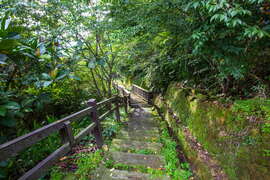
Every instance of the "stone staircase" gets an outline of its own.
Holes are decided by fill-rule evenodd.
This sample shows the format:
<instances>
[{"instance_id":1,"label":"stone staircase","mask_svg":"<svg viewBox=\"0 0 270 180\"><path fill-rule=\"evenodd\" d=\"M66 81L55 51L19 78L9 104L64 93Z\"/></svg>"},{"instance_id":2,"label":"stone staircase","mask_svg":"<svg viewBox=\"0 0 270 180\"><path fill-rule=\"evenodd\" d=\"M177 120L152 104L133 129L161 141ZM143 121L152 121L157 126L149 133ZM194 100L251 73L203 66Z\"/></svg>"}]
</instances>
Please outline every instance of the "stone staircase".
<instances>
[{"instance_id":1,"label":"stone staircase","mask_svg":"<svg viewBox=\"0 0 270 180\"><path fill-rule=\"evenodd\" d=\"M138 102L138 106L132 110L134 111L130 115L129 121L125 123L124 127L114 140L112 141L112 145L110 146L107 160L111 163L110 167L104 165L98 169L95 173L95 179L106 180L146 180L150 179L155 180L170 180L169 176L165 175L164 167L165 163L164 157L160 156L160 151L163 145L158 142L159 138L159 134L158 125L155 121L151 114L151 108L147 107L148 108L142 108ZM162 172L157 175L156 173L150 173L154 171Z\"/></svg>"}]
</instances>

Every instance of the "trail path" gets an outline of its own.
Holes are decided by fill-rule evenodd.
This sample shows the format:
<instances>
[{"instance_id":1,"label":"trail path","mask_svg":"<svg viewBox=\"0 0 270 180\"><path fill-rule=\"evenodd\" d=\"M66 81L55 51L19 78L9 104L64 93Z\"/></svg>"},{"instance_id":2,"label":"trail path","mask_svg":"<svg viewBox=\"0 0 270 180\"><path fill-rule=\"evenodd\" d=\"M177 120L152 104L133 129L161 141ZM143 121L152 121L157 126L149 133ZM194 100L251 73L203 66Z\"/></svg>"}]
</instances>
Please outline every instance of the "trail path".
<instances>
[{"instance_id":1,"label":"trail path","mask_svg":"<svg viewBox=\"0 0 270 180\"><path fill-rule=\"evenodd\" d=\"M158 122L156 122L151 113L151 107L137 96L132 95L131 100L132 98L131 105L133 108L130 114L128 123L127 121L124 127L113 141L109 149L108 155L108 159L112 162L112 168L105 168L105 166L98 169L96 173L96 179L107 180L146 180L150 179L157 180L170 180L169 176L164 175L156 176L146 172L153 170L160 170L164 169L165 162L164 158L160 155L160 151L162 147L162 144L158 142L159 136ZM142 170L146 170L143 173Z\"/></svg>"}]
</instances>

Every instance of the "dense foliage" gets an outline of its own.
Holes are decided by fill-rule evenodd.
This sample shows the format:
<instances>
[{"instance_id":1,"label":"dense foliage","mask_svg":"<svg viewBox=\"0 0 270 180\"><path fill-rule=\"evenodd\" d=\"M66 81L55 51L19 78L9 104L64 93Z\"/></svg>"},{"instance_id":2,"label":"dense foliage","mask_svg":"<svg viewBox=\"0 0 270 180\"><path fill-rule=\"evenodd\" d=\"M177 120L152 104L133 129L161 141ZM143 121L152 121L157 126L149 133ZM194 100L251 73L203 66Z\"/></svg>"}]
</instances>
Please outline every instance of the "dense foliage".
<instances>
[{"instance_id":1,"label":"dense foliage","mask_svg":"<svg viewBox=\"0 0 270 180\"><path fill-rule=\"evenodd\" d=\"M108 24L102 15L101 8L91 2L79 0L73 1L60 1L56 0L44 1L37 1L5 0L1 2L0 53L0 144L50 123L62 117L77 111L86 106L83 102L91 98L101 99L112 96L112 81L114 77L115 61L117 54L112 44L113 40L110 33ZM0 163L0 178L9 178L13 179L20 175L56 149L59 144L59 139L54 135L32 147L28 149L15 158ZM73 125L74 128L79 128L86 124L82 123ZM90 122L87 118L85 122Z\"/></svg>"},{"instance_id":2,"label":"dense foliage","mask_svg":"<svg viewBox=\"0 0 270 180\"><path fill-rule=\"evenodd\" d=\"M115 0L21 0L2 0L0 8L1 21L0 28L0 144L52 122L83 107L86 100L90 98L100 99L112 96L113 92L112 85L113 80L121 76L138 84L159 93L164 93L171 82L178 82L182 87L195 88L203 93L236 99L247 98L257 96L265 98L269 96L270 74L269 48L270 24L270 2L265 0ZM55 136L49 138L47 142L42 142L19 157L6 162L0 162L0 178L12 177L16 173L21 174L43 157L33 156L39 152L44 156L51 152L57 142ZM27 158L32 160L26 165L16 164L12 162ZM49 144L46 148L40 150L43 144ZM10 176L11 169L17 169L18 173L14 171Z\"/></svg>"},{"instance_id":3,"label":"dense foliage","mask_svg":"<svg viewBox=\"0 0 270 180\"><path fill-rule=\"evenodd\" d=\"M235 1L225 0L159 0L155 1L145 0L139 0L135 1L114 1L109 5L110 9L110 15L121 40L126 42L122 52L121 62L121 69L125 75L142 84L159 92L164 92L171 81L181 82L183 86L194 87L204 90L209 90L215 94L219 94L227 96L247 97L258 95L263 96L267 96L269 85L269 43L269 2L266 0L249 0L245 1L239 0Z\"/></svg>"},{"instance_id":4,"label":"dense foliage","mask_svg":"<svg viewBox=\"0 0 270 180\"><path fill-rule=\"evenodd\" d=\"M1 75L0 123L1 126L13 128L15 127L33 129L33 121L40 119L44 119L48 114L57 116L77 110L81 106L81 102L90 97L95 98L110 97L112 94L111 84L113 78L114 62L116 55L113 51L111 37L105 22L98 17L102 13L97 13L97 9L93 8L93 5L83 1L56 1L42 2L36 1L29 2L25 1L6 1L3 5L1 13L3 17L1 21L0 60ZM1 138L5 137L2 133Z\"/></svg>"}]
</instances>

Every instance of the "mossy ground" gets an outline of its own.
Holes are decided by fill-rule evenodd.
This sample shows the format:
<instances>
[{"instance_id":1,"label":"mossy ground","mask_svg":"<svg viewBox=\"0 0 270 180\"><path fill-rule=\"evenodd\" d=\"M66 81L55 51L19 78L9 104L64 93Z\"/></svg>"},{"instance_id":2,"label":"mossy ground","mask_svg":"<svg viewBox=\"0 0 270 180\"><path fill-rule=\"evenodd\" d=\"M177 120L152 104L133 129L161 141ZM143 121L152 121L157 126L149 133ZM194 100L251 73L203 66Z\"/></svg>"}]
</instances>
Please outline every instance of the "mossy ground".
<instances>
[{"instance_id":1,"label":"mossy ground","mask_svg":"<svg viewBox=\"0 0 270 180\"><path fill-rule=\"evenodd\" d=\"M270 100L262 99L252 99L235 101L229 108L220 106L218 102L214 102L206 101L207 98L203 95L199 94L192 90L188 89L179 89L176 85L171 85L168 90L165 97L166 102L180 118L181 122L177 122L169 116L168 110L160 99L156 98L156 103L161 109L165 113L165 117L169 125L178 135L187 156L194 164L202 179L208 179L206 167L198 161L196 154L186 143L181 132L181 127L184 125L188 127L192 133L203 146L214 158L218 160L220 164L230 179L270 179L270 157L267 153L270 148L270 137L268 125L270 121Z\"/></svg>"}]
</instances>

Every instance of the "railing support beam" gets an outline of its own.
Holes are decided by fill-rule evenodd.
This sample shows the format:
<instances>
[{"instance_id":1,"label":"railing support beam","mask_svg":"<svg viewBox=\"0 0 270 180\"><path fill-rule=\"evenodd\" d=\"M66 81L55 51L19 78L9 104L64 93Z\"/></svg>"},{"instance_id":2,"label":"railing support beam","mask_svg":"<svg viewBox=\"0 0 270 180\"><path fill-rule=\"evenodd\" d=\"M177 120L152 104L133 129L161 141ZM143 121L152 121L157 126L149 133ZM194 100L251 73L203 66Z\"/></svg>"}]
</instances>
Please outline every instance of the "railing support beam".
<instances>
[{"instance_id":1,"label":"railing support beam","mask_svg":"<svg viewBox=\"0 0 270 180\"><path fill-rule=\"evenodd\" d=\"M72 129L70 121L64 122L65 126L60 130L60 133L62 144L64 144L68 142L69 142L70 147L72 147L74 145L75 139L74 141L74 136L72 130Z\"/></svg>"},{"instance_id":2,"label":"railing support beam","mask_svg":"<svg viewBox=\"0 0 270 180\"><path fill-rule=\"evenodd\" d=\"M95 137L97 145L98 148L102 148L103 142L103 138L102 138L100 122L97 114L97 105L96 105L97 103L95 99L91 99L87 102L88 106L93 107L93 109L90 115L92 121L96 124L94 129L93 130L93 134Z\"/></svg>"},{"instance_id":3,"label":"railing support beam","mask_svg":"<svg viewBox=\"0 0 270 180\"><path fill-rule=\"evenodd\" d=\"M116 105L115 114L117 122L118 122L122 121L120 120L120 116L119 103L119 97L117 97L115 101L115 107Z\"/></svg>"}]
</instances>

